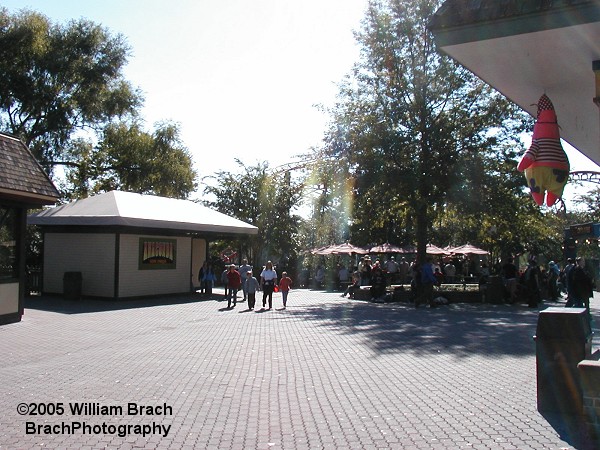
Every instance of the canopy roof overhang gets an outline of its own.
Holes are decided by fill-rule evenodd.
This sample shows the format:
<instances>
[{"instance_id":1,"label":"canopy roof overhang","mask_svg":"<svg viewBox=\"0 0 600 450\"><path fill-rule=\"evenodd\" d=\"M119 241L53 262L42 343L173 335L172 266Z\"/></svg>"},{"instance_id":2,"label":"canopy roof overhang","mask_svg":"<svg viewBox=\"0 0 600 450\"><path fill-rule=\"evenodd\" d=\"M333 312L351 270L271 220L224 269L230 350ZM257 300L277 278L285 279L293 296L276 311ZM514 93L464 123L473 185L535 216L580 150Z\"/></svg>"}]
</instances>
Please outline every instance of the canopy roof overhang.
<instances>
[{"instance_id":1,"label":"canopy roof overhang","mask_svg":"<svg viewBox=\"0 0 600 450\"><path fill-rule=\"evenodd\" d=\"M164 230L169 232L204 233L223 235L258 235L258 228L189 200L182 200L118 191L112 191L49 209L28 216L28 224L52 227L116 227L136 229Z\"/></svg>"},{"instance_id":2,"label":"canopy roof overhang","mask_svg":"<svg viewBox=\"0 0 600 450\"><path fill-rule=\"evenodd\" d=\"M447 0L431 19L430 28L440 49L529 113L535 117L537 110L535 104L543 93L547 94L554 104L558 117L562 138L594 162L600 165L600 120L599 109L593 100L597 96L593 63L600 60L600 0L567 0L552 2L537 0L510 1L506 0Z\"/></svg>"}]
</instances>

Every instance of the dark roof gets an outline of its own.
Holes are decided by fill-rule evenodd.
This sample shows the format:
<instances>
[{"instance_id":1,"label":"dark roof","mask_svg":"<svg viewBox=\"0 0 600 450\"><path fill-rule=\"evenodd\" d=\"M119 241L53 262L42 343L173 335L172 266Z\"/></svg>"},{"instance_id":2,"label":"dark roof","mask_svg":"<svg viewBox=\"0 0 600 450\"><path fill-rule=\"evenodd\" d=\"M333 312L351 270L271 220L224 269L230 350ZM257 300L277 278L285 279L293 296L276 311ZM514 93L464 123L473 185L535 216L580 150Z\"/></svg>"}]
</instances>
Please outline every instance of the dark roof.
<instances>
[{"instance_id":1,"label":"dark roof","mask_svg":"<svg viewBox=\"0 0 600 450\"><path fill-rule=\"evenodd\" d=\"M596 0L446 0L432 17L429 23L429 28L434 31L443 29L477 24L494 23L495 26L499 20L530 19L541 29L572 25L574 21L580 23L595 21L598 17L590 17L587 7L597 7L600 1Z\"/></svg>"},{"instance_id":2,"label":"dark roof","mask_svg":"<svg viewBox=\"0 0 600 450\"><path fill-rule=\"evenodd\" d=\"M31 204L40 205L55 203L60 198L60 194L41 166L25 145L17 138L8 134L0 133L0 198L8 198Z\"/></svg>"}]
</instances>

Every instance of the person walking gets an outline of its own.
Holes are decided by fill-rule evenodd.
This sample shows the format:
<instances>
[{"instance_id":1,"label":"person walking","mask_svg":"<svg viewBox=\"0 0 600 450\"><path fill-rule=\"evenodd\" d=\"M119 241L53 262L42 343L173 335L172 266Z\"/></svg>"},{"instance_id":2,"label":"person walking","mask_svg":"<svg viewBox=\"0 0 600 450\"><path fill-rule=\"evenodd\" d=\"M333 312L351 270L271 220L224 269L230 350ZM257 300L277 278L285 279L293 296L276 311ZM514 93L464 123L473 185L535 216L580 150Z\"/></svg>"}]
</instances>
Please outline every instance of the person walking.
<instances>
[{"instance_id":1,"label":"person walking","mask_svg":"<svg viewBox=\"0 0 600 450\"><path fill-rule=\"evenodd\" d=\"M366 256L359 265L359 270L361 277L361 286L366 286L370 285L371 281L371 269L372 271L371 258L368 256Z\"/></svg>"},{"instance_id":2,"label":"person walking","mask_svg":"<svg viewBox=\"0 0 600 450\"><path fill-rule=\"evenodd\" d=\"M255 306L256 297L256 293L260 287L258 280L253 276L252 270L248 270L246 273L246 277L244 283L244 288L243 288L246 293L248 302L248 309L253 310Z\"/></svg>"},{"instance_id":3,"label":"person walking","mask_svg":"<svg viewBox=\"0 0 600 450\"><path fill-rule=\"evenodd\" d=\"M514 258L509 257L506 262L502 267L502 271L504 282L508 297L507 301L510 305L517 301L517 277L518 273L516 265L514 263Z\"/></svg>"},{"instance_id":4,"label":"person walking","mask_svg":"<svg viewBox=\"0 0 600 450\"><path fill-rule=\"evenodd\" d=\"M397 277L399 269L399 265L395 260L394 256L391 256L385 263L386 284L389 286L397 282Z\"/></svg>"},{"instance_id":5,"label":"person walking","mask_svg":"<svg viewBox=\"0 0 600 450\"><path fill-rule=\"evenodd\" d=\"M244 282L247 271L253 272L253 268L252 266L248 264L248 260L245 258L243 259L242 260L242 264L239 269L239 272L242 277L244 277ZM247 297L247 292L245 288L245 281L242 285L243 297L243 301L246 301Z\"/></svg>"},{"instance_id":6,"label":"person walking","mask_svg":"<svg viewBox=\"0 0 600 450\"><path fill-rule=\"evenodd\" d=\"M314 281L315 279L315 288L318 289L322 289L324 286L325 271L323 267L319 264L316 271Z\"/></svg>"},{"instance_id":7,"label":"person walking","mask_svg":"<svg viewBox=\"0 0 600 450\"><path fill-rule=\"evenodd\" d=\"M447 284L453 284L455 283L456 271L456 267L453 263L451 259L444 267L444 272L445 280Z\"/></svg>"},{"instance_id":8,"label":"person walking","mask_svg":"<svg viewBox=\"0 0 600 450\"><path fill-rule=\"evenodd\" d=\"M203 272L202 279L202 286L205 294L212 294L212 290L216 279L212 266L208 263L206 268Z\"/></svg>"},{"instance_id":9,"label":"person walking","mask_svg":"<svg viewBox=\"0 0 600 450\"><path fill-rule=\"evenodd\" d=\"M282 294L283 305L283 309L286 309L288 295L292 284L292 279L288 276L287 272L283 272L281 278L279 282L279 289Z\"/></svg>"},{"instance_id":10,"label":"person walking","mask_svg":"<svg viewBox=\"0 0 600 450\"><path fill-rule=\"evenodd\" d=\"M570 283L572 270L575 268L575 261L571 258L567 258L567 264L564 269L564 280L567 299L565 307L573 307L574 301L572 290L572 287Z\"/></svg>"},{"instance_id":11,"label":"person walking","mask_svg":"<svg viewBox=\"0 0 600 450\"><path fill-rule=\"evenodd\" d=\"M227 281L227 294L228 308L231 308L231 302L233 298L233 307L235 307L237 302L237 294L241 284L241 278L240 273L236 270L236 266L233 264L229 266L229 269L226 275Z\"/></svg>"},{"instance_id":12,"label":"person walking","mask_svg":"<svg viewBox=\"0 0 600 450\"><path fill-rule=\"evenodd\" d=\"M537 308L541 300L540 284L541 280L541 272L535 258L531 258L528 263L528 266L523 276L524 285L526 289L526 294L528 301L528 306L531 308Z\"/></svg>"},{"instance_id":13,"label":"person walking","mask_svg":"<svg viewBox=\"0 0 600 450\"><path fill-rule=\"evenodd\" d=\"M206 261L205 261L199 271L198 275L198 279L200 286L200 294L204 294L205 288L203 278L204 280L204 275L208 267L208 265Z\"/></svg>"},{"instance_id":14,"label":"person walking","mask_svg":"<svg viewBox=\"0 0 600 450\"><path fill-rule=\"evenodd\" d=\"M275 286L277 282L277 274L273 267L272 261L267 261L265 267L260 275L261 281L261 285L263 292L263 308L265 308L267 300L268 299L269 306L268 310L272 309L272 298Z\"/></svg>"},{"instance_id":15,"label":"person walking","mask_svg":"<svg viewBox=\"0 0 600 450\"><path fill-rule=\"evenodd\" d=\"M548 293L550 300L556 302L559 298L558 284L558 280L560 273L560 269L558 265L553 261L548 262L548 274L547 285Z\"/></svg>"},{"instance_id":16,"label":"person walking","mask_svg":"<svg viewBox=\"0 0 600 450\"><path fill-rule=\"evenodd\" d=\"M589 311L589 300L593 295L593 282L585 267L585 259L581 257L576 258L576 263L574 267L569 273L570 278L568 284L570 287L573 307L585 307Z\"/></svg>"},{"instance_id":17,"label":"person walking","mask_svg":"<svg viewBox=\"0 0 600 450\"><path fill-rule=\"evenodd\" d=\"M417 297L415 303L415 307L418 307L420 303L427 303L431 309L435 307L433 300L433 291L434 285L438 282L434 274L432 260L431 256L427 258L424 264L422 264L420 272L421 288L421 295Z\"/></svg>"},{"instance_id":18,"label":"person walking","mask_svg":"<svg viewBox=\"0 0 600 450\"><path fill-rule=\"evenodd\" d=\"M202 266L198 272L198 283L200 283L200 295L204 294L204 275L208 269L208 264L205 260L202 264Z\"/></svg>"},{"instance_id":19,"label":"person walking","mask_svg":"<svg viewBox=\"0 0 600 450\"><path fill-rule=\"evenodd\" d=\"M410 266L405 257L402 257L399 264L399 268L398 268L400 280L399 280L402 285L409 283L410 275Z\"/></svg>"}]
</instances>

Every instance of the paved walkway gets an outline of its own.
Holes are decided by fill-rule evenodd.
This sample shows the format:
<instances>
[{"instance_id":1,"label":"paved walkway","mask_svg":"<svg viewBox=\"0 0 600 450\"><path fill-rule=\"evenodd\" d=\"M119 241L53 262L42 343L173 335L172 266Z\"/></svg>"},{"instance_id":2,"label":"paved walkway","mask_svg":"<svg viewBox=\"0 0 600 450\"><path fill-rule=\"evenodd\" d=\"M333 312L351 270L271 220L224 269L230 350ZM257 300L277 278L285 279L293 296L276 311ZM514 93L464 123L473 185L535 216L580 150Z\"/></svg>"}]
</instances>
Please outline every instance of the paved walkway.
<instances>
[{"instance_id":1,"label":"paved walkway","mask_svg":"<svg viewBox=\"0 0 600 450\"><path fill-rule=\"evenodd\" d=\"M377 304L343 299L337 294L295 289L290 295L288 310L281 310L281 297L276 294L274 311L247 311L244 302L231 311L220 298L198 301L193 296L117 303L97 301L73 302L42 298L29 299L23 322L0 327L0 448L85 448L342 449L542 449L585 448L566 428L543 417L536 411L535 332L538 311L521 306L458 304L432 309L415 309L403 304ZM593 300L594 316L599 319L600 296Z\"/></svg>"}]
</instances>

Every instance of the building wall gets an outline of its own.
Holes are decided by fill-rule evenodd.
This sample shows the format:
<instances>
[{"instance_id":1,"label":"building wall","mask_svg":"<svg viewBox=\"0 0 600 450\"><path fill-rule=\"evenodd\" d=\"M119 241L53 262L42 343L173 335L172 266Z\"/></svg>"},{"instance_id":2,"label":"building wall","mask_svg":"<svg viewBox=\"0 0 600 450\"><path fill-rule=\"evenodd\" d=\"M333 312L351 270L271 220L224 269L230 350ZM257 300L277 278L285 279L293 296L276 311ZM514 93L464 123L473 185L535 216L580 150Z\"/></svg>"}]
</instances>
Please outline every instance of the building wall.
<instances>
[{"instance_id":1,"label":"building wall","mask_svg":"<svg viewBox=\"0 0 600 450\"><path fill-rule=\"evenodd\" d=\"M56 233L46 232L44 239L44 258L43 291L48 293L62 294L64 272L82 272L82 296L114 297L115 247L115 234L85 233Z\"/></svg>"},{"instance_id":2,"label":"building wall","mask_svg":"<svg viewBox=\"0 0 600 450\"><path fill-rule=\"evenodd\" d=\"M15 314L19 312L19 283L0 283L0 316L11 314Z\"/></svg>"},{"instance_id":3,"label":"building wall","mask_svg":"<svg viewBox=\"0 0 600 450\"><path fill-rule=\"evenodd\" d=\"M119 265L120 269L119 282L119 297L145 296L191 292L191 238L185 237L167 238L177 240L176 260L176 268L169 269L139 270L139 238L160 238L164 236L146 235L131 235L121 234L120 239L120 247L119 251L120 259Z\"/></svg>"}]
</instances>

